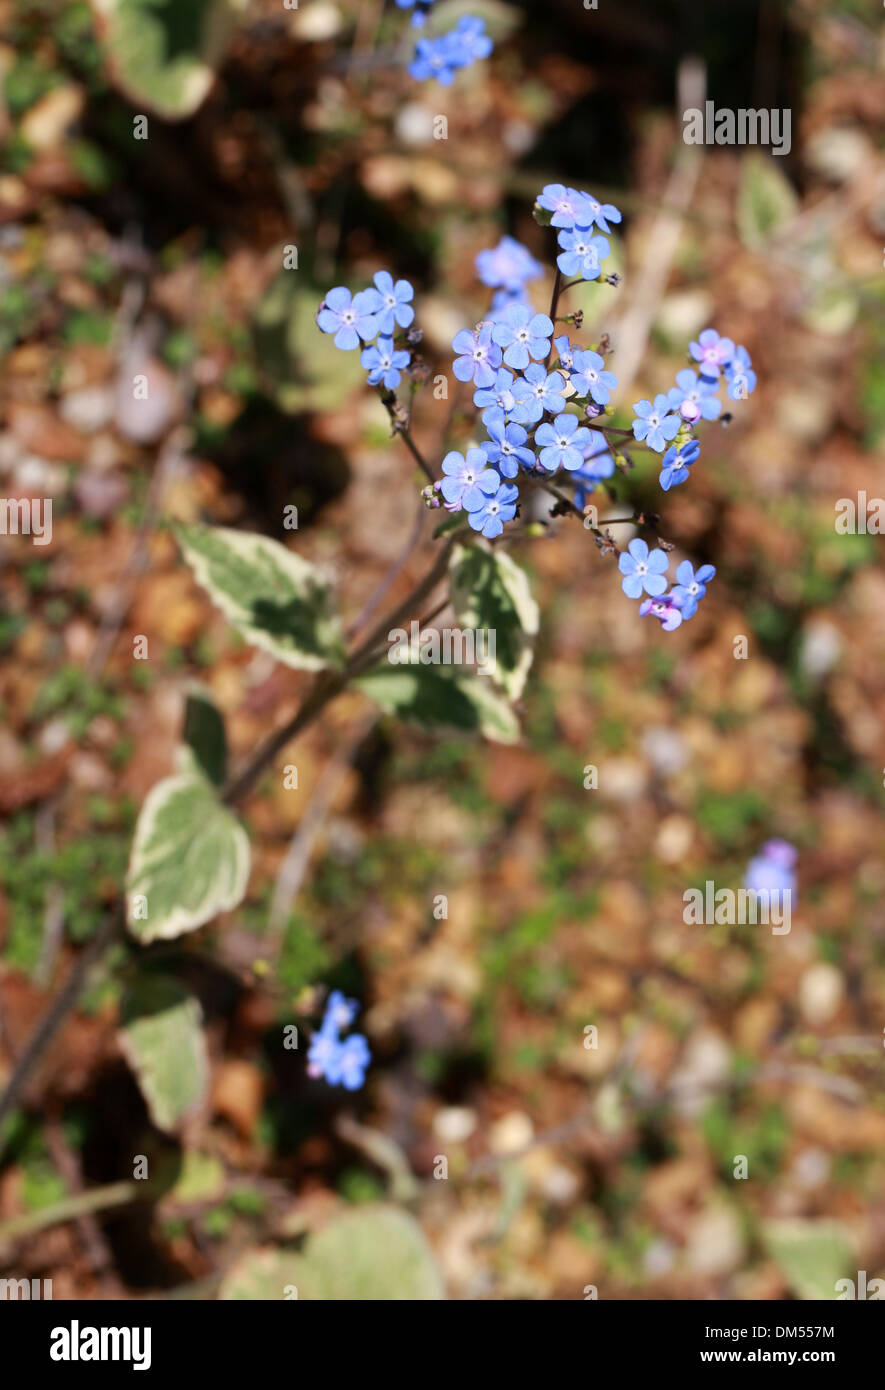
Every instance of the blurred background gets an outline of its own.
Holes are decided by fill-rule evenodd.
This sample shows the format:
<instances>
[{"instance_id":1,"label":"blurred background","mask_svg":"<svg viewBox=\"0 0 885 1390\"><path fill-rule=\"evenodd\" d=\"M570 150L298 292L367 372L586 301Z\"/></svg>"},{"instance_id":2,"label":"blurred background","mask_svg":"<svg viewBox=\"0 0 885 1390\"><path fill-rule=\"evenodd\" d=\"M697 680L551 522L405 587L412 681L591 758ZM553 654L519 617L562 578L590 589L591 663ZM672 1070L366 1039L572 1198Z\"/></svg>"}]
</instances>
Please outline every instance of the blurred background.
<instances>
[{"instance_id":1,"label":"blurred background","mask_svg":"<svg viewBox=\"0 0 885 1390\"><path fill-rule=\"evenodd\" d=\"M836 533L836 500L885 492L885 191L882 9L868 0L737 3L438 3L435 28L466 12L484 16L496 50L446 88L408 78L409 14L374 0L165 4L0 0L0 476L4 498L53 498L53 540L0 536L0 1083L119 892L138 805L172 766L188 682L199 679L224 711L237 758L295 710L308 680L239 642L181 562L168 523L192 519L265 532L333 570L348 619L417 535L394 597L424 571L436 516L422 513L413 466L357 362L315 331L316 305L333 284L365 285L379 266L412 280L430 374L450 373L452 336L488 308L473 258L510 233L545 265L536 307L548 307L554 237L530 216L544 183L574 184L624 211L611 243L623 285L582 290L587 341L611 333L620 425L634 400L668 389L697 332L710 325L749 348L760 384L727 426L706 425L690 484L664 497L646 456L618 494L656 512L680 555L719 569L696 619L673 635L640 620L585 530L565 517L519 548L543 616L517 747L434 739L373 716L362 696L346 695L285 755L298 769L297 791L268 774L243 807L254 861L246 903L195 934L148 949L198 994L209 1034L210 1077L204 1104L173 1134L154 1125L120 1049L119 1008L133 949L117 946L37 1067L0 1133L0 1265L4 1274L53 1280L54 1298L280 1296L285 1260L359 1210L368 1217L365 1296L463 1299L739 1299L832 1297L836 1278L885 1275L884 573L879 536ZM683 892L708 880L736 888L759 844L776 835L800 849L792 931L683 924ZM305 1051L280 1048L281 1026L317 1027L330 985L359 1000L374 1061L356 1096L305 1076ZM686 104L790 110L792 150L685 146L679 117ZM470 437L470 392L439 401L428 386L415 398L415 435L434 462ZM423 1231L414 1277L370 1232L393 1208ZM327 1298L353 1294L326 1241ZM148 1197L132 1181L136 1154L163 1179ZM149 370L151 403L133 408L131 379ZM148 637L150 660L132 660L135 637ZM283 525L291 504L300 516L296 541Z\"/></svg>"}]
</instances>

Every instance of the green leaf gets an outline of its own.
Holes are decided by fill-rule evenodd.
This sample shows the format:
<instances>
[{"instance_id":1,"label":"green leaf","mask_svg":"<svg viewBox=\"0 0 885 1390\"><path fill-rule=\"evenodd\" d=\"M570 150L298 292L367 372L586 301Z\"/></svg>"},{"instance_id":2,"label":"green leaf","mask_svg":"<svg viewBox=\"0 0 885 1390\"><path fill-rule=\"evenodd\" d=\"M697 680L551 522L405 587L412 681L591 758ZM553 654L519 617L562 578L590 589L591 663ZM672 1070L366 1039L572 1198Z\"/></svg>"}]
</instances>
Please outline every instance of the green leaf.
<instances>
[{"instance_id":1,"label":"green leaf","mask_svg":"<svg viewBox=\"0 0 885 1390\"><path fill-rule=\"evenodd\" d=\"M508 744L518 741L520 734L518 722L509 706L490 686L489 678L473 674L455 673L451 666L422 665L416 661L398 666L387 663L372 668L354 682L385 711L428 729L481 734L495 741Z\"/></svg>"},{"instance_id":2,"label":"green leaf","mask_svg":"<svg viewBox=\"0 0 885 1390\"><path fill-rule=\"evenodd\" d=\"M851 1266L853 1257L849 1231L836 1221L784 1219L766 1221L762 1228L762 1235L771 1256L787 1280L792 1290L803 1300L835 1300L837 1296L835 1285Z\"/></svg>"},{"instance_id":3,"label":"green leaf","mask_svg":"<svg viewBox=\"0 0 885 1390\"><path fill-rule=\"evenodd\" d=\"M744 243L752 249L757 249L773 238L796 217L799 209L799 200L791 184L772 159L759 153L749 153L742 158L737 208L738 229Z\"/></svg>"},{"instance_id":4,"label":"green leaf","mask_svg":"<svg viewBox=\"0 0 885 1390\"><path fill-rule=\"evenodd\" d=\"M227 772L227 744L223 717L212 701L208 692L195 684L188 693L186 705L183 735L184 739L194 756L197 766L212 783L219 787L224 784Z\"/></svg>"},{"instance_id":5,"label":"green leaf","mask_svg":"<svg viewBox=\"0 0 885 1390\"><path fill-rule=\"evenodd\" d=\"M209 781L191 769L163 780L151 789L141 809L135 831L127 879L127 919L130 932L142 942L173 938L203 925L221 911L232 909L241 901L247 885L250 862L249 839L234 815L220 804Z\"/></svg>"},{"instance_id":6,"label":"green leaf","mask_svg":"<svg viewBox=\"0 0 885 1390\"><path fill-rule=\"evenodd\" d=\"M410 1214L396 1207L380 1205L361 1208L339 1216L309 1237L302 1255L271 1249L248 1252L232 1267L219 1288L220 1300L284 1299L286 1287L295 1285L299 1301L428 1301L446 1298L441 1274L420 1225Z\"/></svg>"},{"instance_id":7,"label":"green leaf","mask_svg":"<svg viewBox=\"0 0 885 1390\"><path fill-rule=\"evenodd\" d=\"M121 1048L136 1077L154 1124L164 1132L173 1132L206 1096L209 1079L209 1061L199 1002L174 980L162 977L153 977L138 981L124 1000L122 1009Z\"/></svg>"},{"instance_id":8,"label":"green leaf","mask_svg":"<svg viewBox=\"0 0 885 1390\"><path fill-rule=\"evenodd\" d=\"M112 80L137 107L168 120L181 120L193 114L207 96L230 35L250 0L91 0L97 23L99 41L107 57Z\"/></svg>"},{"instance_id":9,"label":"green leaf","mask_svg":"<svg viewBox=\"0 0 885 1390\"><path fill-rule=\"evenodd\" d=\"M450 565L450 579L452 603L459 626L494 634L495 668L492 677L505 691L511 700L520 699L534 655L534 645L539 626L539 609L531 595L527 575L503 549L474 544L454 547Z\"/></svg>"},{"instance_id":10,"label":"green leaf","mask_svg":"<svg viewBox=\"0 0 885 1390\"><path fill-rule=\"evenodd\" d=\"M250 644L263 648L288 667L314 671L343 664L343 638L328 584L309 563L278 542L255 533L203 526L182 526L177 531L184 556L196 578L222 612Z\"/></svg>"}]
</instances>

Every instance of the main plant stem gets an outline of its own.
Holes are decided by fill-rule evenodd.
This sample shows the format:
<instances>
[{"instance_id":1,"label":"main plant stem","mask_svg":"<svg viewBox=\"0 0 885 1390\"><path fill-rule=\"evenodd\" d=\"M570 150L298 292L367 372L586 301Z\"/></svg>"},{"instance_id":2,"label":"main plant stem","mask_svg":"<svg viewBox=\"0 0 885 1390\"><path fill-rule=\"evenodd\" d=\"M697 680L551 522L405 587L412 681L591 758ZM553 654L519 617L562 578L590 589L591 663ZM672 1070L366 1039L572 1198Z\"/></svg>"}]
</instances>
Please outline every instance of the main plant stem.
<instances>
[{"instance_id":1,"label":"main plant stem","mask_svg":"<svg viewBox=\"0 0 885 1390\"><path fill-rule=\"evenodd\" d=\"M365 640L356 647L341 670L320 672L297 713L265 741L222 791L222 800L229 805L237 803L252 789L260 775L272 762L280 750L306 729L341 692L377 658L377 648L391 629L397 627L432 591L444 576L455 539L454 534L446 540L432 567L406 598L376 625ZM79 956L59 993L48 1007L14 1066L10 1079L0 1101L0 1125L13 1108L32 1070L81 996L93 968L118 938L122 938L125 925L125 899L121 896L106 920ZM4 1136L0 1135L0 1154L5 1146Z\"/></svg>"}]
</instances>

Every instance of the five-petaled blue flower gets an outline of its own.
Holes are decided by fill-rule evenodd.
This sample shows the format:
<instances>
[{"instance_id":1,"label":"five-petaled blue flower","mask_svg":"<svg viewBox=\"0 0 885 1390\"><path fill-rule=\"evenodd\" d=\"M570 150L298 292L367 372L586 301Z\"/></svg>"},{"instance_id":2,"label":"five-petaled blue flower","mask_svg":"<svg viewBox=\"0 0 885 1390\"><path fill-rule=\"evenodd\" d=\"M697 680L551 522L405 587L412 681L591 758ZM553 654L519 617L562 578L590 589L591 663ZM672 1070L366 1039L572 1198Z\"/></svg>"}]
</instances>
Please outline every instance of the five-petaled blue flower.
<instances>
[{"instance_id":1,"label":"five-petaled blue flower","mask_svg":"<svg viewBox=\"0 0 885 1390\"><path fill-rule=\"evenodd\" d=\"M375 289L368 289L358 292L353 298L348 288L339 286L329 291L320 307L317 317L317 325L325 334L335 334L334 341L336 347L343 350L351 350L359 346L359 340L369 341L375 337L378 331L377 315L381 305L381 297Z\"/></svg>"},{"instance_id":2,"label":"five-petaled blue flower","mask_svg":"<svg viewBox=\"0 0 885 1390\"><path fill-rule=\"evenodd\" d=\"M443 478L440 489L449 511L464 509L471 512L482 506L488 496L497 489L500 479L496 471L488 467L488 460L484 450L470 447L465 458L460 452L452 451L447 454L442 463Z\"/></svg>"},{"instance_id":3,"label":"five-petaled blue flower","mask_svg":"<svg viewBox=\"0 0 885 1390\"><path fill-rule=\"evenodd\" d=\"M380 335L375 343L362 351L360 358L361 365L368 370L368 383L374 386L382 383L389 390L395 389L400 383L402 369L408 366L410 355L408 351L395 349L393 337L386 335Z\"/></svg>"},{"instance_id":4,"label":"five-petaled blue flower","mask_svg":"<svg viewBox=\"0 0 885 1390\"><path fill-rule=\"evenodd\" d=\"M706 593L706 586L716 574L716 568L708 563L695 571L690 561L686 560L679 564L676 571L676 583L671 592L671 597L681 600L682 615L687 620L695 614L699 603Z\"/></svg>"},{"instance_id":5,"label":"five-petaled blue flower","mask_svg":"<svg viewBox=\"0 0 885 1390\"><path fill-rule=\"evenodd\" d=\"M496 410L486 422L490 439L481 446L489 462L495 465L503 476L510 479L517 475L519 462L529 469L534 465L535 457L531 449L526 447L527 433L523 427L516 423L506 424L503 413Z\"/></svg>"},{"instance_id":6,"label":"five-petaled blue flower","mask_svg":"<svg viewBox=\"0 0 885 1390\"><path fill-rule=\"evenodd\" d=\"M547 373L545 367L538 363L531 363L526 369L522 377L517 378L512 385L515 403L512 413L513 420L522 424L534 423L540 420L545 411L553 413L563 410L565 402L564 393L565 383L561 374L557 372Z\"/></svg>"},{"instance_id":7,"label":"five-petaled blue flower","mask_svg":"<svg viewBox=\"0 0 885 1390\"><path fill-rule=\"evenodd\" d=\"M734 357L735 345L731 339L721 337L715 329L707 329L700 334L698 341L691 342L689 348L691 356L700 363L701 374L717 381L721 371Z\"/></svg>"},{"instance_id":8,"label":"five-petaled blue flower","mask_svg":"<svg viewBox=\"0 0 885 1390\"><path fill-rule=\"evenodd\" d=\"M496 377L495 373L502 360L501 348L492 341L493 324L484 321L474 333L466 329L458 332L453 340L452 346L456 353L461 354L454 359L453 368L455 376L462 382L474 381L478 387L489 388L494 384Z\"/></svg>"},{"instance_id":9,"label":"five-petaled blue flower","mask_svg":"<svg viewBox=\"0 0 885 1390\"><path fill-rule=\"evenodd\" d=\"M512 412L515 404L515 399L512 388L514 383L514 374L502 366L497 373L492 387L476 389L473 396L474 404L483 409L483 421L486 425L492 413L499 410L506 416Z\"/></svg>"},{"instance_id":10,"label":"five-petaled blue flower","mask_svg":"<svg viewBox=\"0 0 885 1390\"><path fill-rule=\"evenodd\" d=\"M374 282L381 299L381 307L378 313L379 331L384 334L394 334L396 324L404 329L411 324L414 318L414 310L410 302L414 295L414 288L405 278L395 282L388 271L378 271L374 277Z\"/></svg>"},{"instance_id":11,"label":"five-petaled blue flower","mask_svg":"<svg viewBox=\"0 0 885 1390\"><path fill-rule=\"evenodd\" d=\"M563 250L557 257L557 265L564 276L580 276L583 280L591 281L599 278L601 263L610 254L610 244L604 236L594 236L590 228L577 226L573 229L561 231L558 235L558 241Z\"/></svg>"},{"instance_id":12,"label":"five-petaled blue flower","mask_svg":"<svg viewBox=\"0 0 885 1390\"><path fill-rule=\"evenodd\" d=\"M553 323L545 313L533 313L530 306L517 303L508 307L498 319L492 331L492 341L504 350L504 362L507 366L520 370L528 366L530 358L542 359L547 356L549 349L549 340L553 332Z\"/></svg>"},{"instance_id":13,"label":"five-petaled blue flower","mask_svg":"<svg viewBox=\"0 0 885 1390\"><path fill-rule=\"evenodd\" d=\"M600 231L607 234L611 231L608 222L620 223L622 219L622 213L611 203L601 204L590 194L582 193L582 197L589 207L591 214L588 225L596 224Z\"/></svg>"},{"instance_id":14,"label":"five-petaled blue flower","mask_svg":"<svg viewBox=\"0 0 885 1390\"><path fill-rule=\"evenodd\" d=\"M543 467L552 472L561 466L570 471L579 470L584 462L583 449L590 441L590 430L579 425L578 417L568 413L558 414L552 423L546 422L538 428L535 434L535 444L540 447L539 459Z\"/></svg>"},{"instance_id":15,"label":"five-petaled blue flower","mask_svg":"<svg viewBox=\"0 0 885 1390\"><path fill-rule=\"evenodd\" d=\"M728 396L735 401L745 399L756 388L757 378L753 370L749 353L742 345L736 349L733 359L725 368L725 375L728 382Z\"/></svg>"},{"instance_id":16,"label":"five-petaled blue flower","mask_svg":"<svg viewBox=\"0 0 885 1390\"><path fill-rule=\"evenodd\" d=\"M658 452L663 452L667 443L673 439L678 432L681 423L679 415L669 413L671 404L667 395L658 393L653 403L645 399L635 402L633 408L635 417L632 423L634 436L637 441L646 443L649 447Z\"/></svg>"},{"instance_id":17,"label":"five-petaled blue flower","mask_svg":"<svg viewBox=\"0 0 885 1390\"><path fill-rule=\"evenodd\" d=\"M408 69L411 76L420 82L434 78L443 85L450 85L458 69L468 66L477 60L488 57L492 50L492 41L485 32L483 19L463 15L454 29L436 38L423 38L418 41L413 59Z\"/></svg>"},{"instance_id":18,"label":"five-petaled blue flower","mask_svg":"<svg viewBox=\"0 0 885 1390\"><path fill-rule=\"evenodd\" d=\"M485 500L483 506L469 513L468 522L472 529L480 532L487 539L493 539L502 533L504 524L515 517L519 489L511 483L501 483L496 492Z\"/></svg>"},{"instance_id":19,"label":"five-petaled blue flower","mask_svg":"<svg viewBox=\"0 0 885 1390\"><path fill-rule=\"evenodd\" d=\"M543 267L531 255L527 248L513 238L505 235L496 247L482 250L476 256L476 269L481 281L491 288L502 288L510 294L520 293L526 281L542 277Z\"/></svg>"},{"instance_id":20,"label":"five-petaled blue flower","mask_svg":"<svg viewBox=\"0 0 885 1390\"><path fill-rule=\"evenodd\" d=\"M588 396L599 405L608 405L610 398L610 392L618 387L617 377L613 373L606 371L603 356L591 350L573 352L573 367L570 378L571 383L580 397Z\"/></svg>"},{"instance_id":21,"label":"five-petaled blue flower","mask_svg":"<svg viewBox=\"0 0 885 1390\"><path fill-rule=\"evenodd\" d=\"M700 446L696 440L690 440L678 447L673 445L664 453L659 481L662 490L667 491L689 479L689 468L699 456Z\"/></svg>"},{"instance_id":22,"label":"five-petaled blue flower","mask_svg":"<svg viewBox=\"0 0 885 1390\"><path fill-rule=\"evenodd\" d=\"M577 225L587 226L592 225L593 216L588 197L579 191L560 184L552 184L544 187L537 199L538 206L552 213L551 225L557 228L571 229Z\"/></svg>"},{"instance_id":23,"label":"five-petaled blue flower","mask_svg":"<svg viewBox=\"0 0 885 1390\"><path fill-rule=\"evenodd\" d=\"M360 1033L350 1035L339 1044L324 1068L325 1079L332 1085L341 1085L349 1091L355 1091L363 1086L365 1079L365 1072L371 1060L371 1055L366 1038Z\"/></svg>"},{"instance_id":24,"label":"five-petaled blue flower","mask_svg":"<svg viewBox=\"0 0 885 1390\"><path fill-rule=\"evenodd\" d=\"M667 582L664 577L669 565L669 560L665 550L659 549L650 552L645 541L640 538L635 538L629 544L627 552L622 552L619 558L619 570L624 577L622 581L623 592L631 599L639 598L644 591L654 598L663 595L667 587Z\"/></svg>"},{"instance_id":25,"label":"five-petaled blue flower","mask_svg":"<svg viewBox=\"0 0 885 1390\"><path fill-rule=\"evenodd\" d=\"M677 385L668 391L668 398L671 406L678 410L683 420L690 424L696 423L699 419L712 420L718 418L721 411L721 403L716 395L718 387L716 382L702 376L698 376L690 367L679 371L676 376Z\"/></svg>"}]
</instances>

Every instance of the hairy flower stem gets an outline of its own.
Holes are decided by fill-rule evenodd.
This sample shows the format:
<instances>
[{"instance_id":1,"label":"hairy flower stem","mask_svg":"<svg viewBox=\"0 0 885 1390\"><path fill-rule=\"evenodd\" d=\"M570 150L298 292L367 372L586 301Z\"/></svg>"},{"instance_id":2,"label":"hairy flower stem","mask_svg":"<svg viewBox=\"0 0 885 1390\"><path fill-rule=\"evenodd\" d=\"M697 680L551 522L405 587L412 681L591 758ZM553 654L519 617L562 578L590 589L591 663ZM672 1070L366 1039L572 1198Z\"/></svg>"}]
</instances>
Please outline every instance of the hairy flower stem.
<instances>
[{"instance_id":1,"label":"hairy flower stem","mask_svg":"<svg viewBox=\"0 0 885 1390\"><path fill-rule=\"evenodd\" d=\"M429 571L400 603L374 627L366 639L353 651L340 671L325 671L318 675L299 710L287 723L269 737L224 789L220 797L225 804L233 805L245 796L281 749L311 724L342 691L378 657L377 649L391 629L398 626L432 591L445 575L457 535L449 535ZM13 1067L12 1075L0 1100L0 1124L13 1109L30 1074L69 1013L76 1005L88 981L92 969L124 933L126 916L125 899L122 894L103 924L81 952L59 992L47 1008ZM4 1136L0 1133L0 1154L5 1146Z\"/></svg>"}]
</instances>

